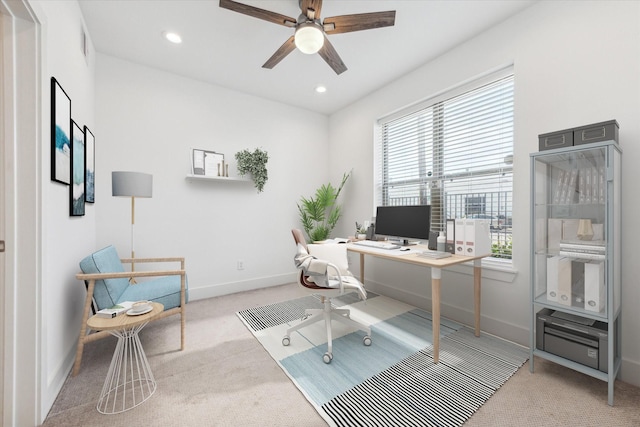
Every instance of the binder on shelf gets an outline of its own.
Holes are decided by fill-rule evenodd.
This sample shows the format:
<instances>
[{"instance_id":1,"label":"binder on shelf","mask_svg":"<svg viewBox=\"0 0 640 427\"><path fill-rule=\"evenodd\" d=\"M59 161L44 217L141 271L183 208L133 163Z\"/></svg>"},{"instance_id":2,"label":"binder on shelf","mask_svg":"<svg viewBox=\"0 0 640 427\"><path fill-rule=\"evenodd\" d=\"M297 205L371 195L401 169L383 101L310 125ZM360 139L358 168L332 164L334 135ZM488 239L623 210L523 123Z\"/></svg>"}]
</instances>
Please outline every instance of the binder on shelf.
<instances>
[{"instance_id":1,"label":"binder on shelf","mask_svg":"<svg viewBox=\"0 0 640 427\"><path fill-rule=\"evenodd\" d=\"M563 230L563 220L559 218L548 218L547 243L547 247L549 251L558 251L560 242L562 240Z\"/></svg>"},{"instance_id":2,"label":"binder on shelf","mask_svg":"<svg viewBox=\"0 0 640 427\"><path fill-rule=\"evenodd\" d=\"M559 169L556 181L555 182L555 187L553 195L553 204L557 204L561 203L561 199L563 183L565 172L563 169Z\"/></svg>"},{"instance_id":3,"label":"binder on shelf","mask_svg":"<svg viewBox=\"0 0 640 427\"><path fill-rule=\"evenodd\" d=\"M590 169L591 168L587 168L583 169L585 177L584 188L584 203L588 204L592 202L591 196L592 186L592 181L591 183L592 177Z\"/></svg>"},{"instance_id":4,"label":"binder on shelf","mask_svg":"<svg viewBox=\"0 0 640 427\"><path fill-rule=\"evenodd\" d=\"M455 237L455 254L460 255L465 255L465 218L455 219L455 227L454 231Z\"/></svg>"},{"instance_id":5,"label":"binder on shelf","mask_svg":"<svg viewBox=\"0 0 640 427\"><path fill-rule=\"evenodd\" d=\"M604 166L600 166L598 170L598 190L599 192L598 203L603 204L605 203L605 191L606 187L605 178L605 170Z\"/></svg>"},{"instance_id":6,"label":"binder on shelf","mask_svg":"<svg viewBox=\"0 0 640 427\"><path fill-rule=\"evenodd\" d=\"M558 256L557 267L555 274L551 278L551 280L556 280L557 286L557 302L560 304L571 306L572 300L572 294L571 259L563 256Z\"/></svg>"},{"instance_id":7,"label":"binder on shelf","mask_svg":"<svg viewBox=\"0 0 640 427\"><path fill-rule=\"evenodd\" d=\"M584 308L589 311L600 312L604 310L605 302L604 267L604 262L598 261L592 261L584 264L584 291L585 295L584 302Z\"/></svg>"},{"instance_id":8,"label":"binder on shelf","mask_svg":"<svg viewBox=\"0 0 640 427\"><path fill-rule=\"evenodd\" d=\"M578 236L577 236L579 224L580 219L562 219L562 235L561 240L578 240Z\"/></svg>"},{"instance_id":9,"label":"binder on shelf","mask_svg":"<svg viewBox=\"0 0 640 427\"><path fill-rule=\"evenodd\" d=\"M445 251L449 252L453 254L455 253L455 219L446 219L446 238Z\"/></svg>"},{"instance_id":10,"label":"binder on shelf","mask_svg":"<svg viewBox=\"0 0 640 427\"><path fill-rule=\"evenodd\" d=\"M565 204L572 204L575 202L576 186L578 173L578 169L572 169L571 172L567 171L566 174L569 174L567 189L566 194L564 201Z\"/></svg>"},{"instance_id":11,"label":"binder on shelf","mask_svg":"<svg viewBox=\"0 0 640 427\"><path fill-rule=\"evenodd\" d=\"M549 301L558 302L558 266L561 256L553 256L548 258L547 259L547 285L546 296Z\"/></svg>"},{"instance_id":12,"label":"binder on shelf","mask_svg":"<svg viewBox=\"0 0 640 427\"><path fill-rule=\"evenodd\" d=\"M489 254L491 253L490 223L488 220L470 219L466 219L464 229L464 255L471 256Z\"/></svg>"}]
</instances>

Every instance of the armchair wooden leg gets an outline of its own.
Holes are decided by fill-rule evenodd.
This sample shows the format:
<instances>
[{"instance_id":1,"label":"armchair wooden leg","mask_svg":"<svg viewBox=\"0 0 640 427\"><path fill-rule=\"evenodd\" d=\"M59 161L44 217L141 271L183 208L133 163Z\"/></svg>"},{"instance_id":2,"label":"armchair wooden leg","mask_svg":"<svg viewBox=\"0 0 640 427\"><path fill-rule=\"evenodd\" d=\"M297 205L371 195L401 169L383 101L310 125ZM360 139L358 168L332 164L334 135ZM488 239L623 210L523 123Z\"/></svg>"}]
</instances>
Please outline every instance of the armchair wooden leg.
<instances>
[{"instance_id":1,"label":"armchair wooden leg","mask_svg":"<svg viewBox=\"0 0 640 427\"><path fill-rule=\"evenodd\" d=\"M95 286L95 279L90 279L87 288L87 293L84 306L79 338L78 341L75 359L72 376L76 377L79 372L81 364L87 329L87 323Z\"/></svg>"},{"instance_id":2,"label":"armchair wooden leg","mask_svg":"<svg viewBox=\"0 0 640 427\"><path fill-rule=\"evenodd\" d=\"M181 309L181 316L180 314L181 320L181 351L185 349L185 327L186 323L185 312L185 308L184 305Z\"/></svg>"},{"instance_id":3,"label":"armchair wooden leg","mask_svg":"<svg viewBox=\"0 0 640 427\"><path fill-rule=\"evenodd\" d=\"M83 351L84 345L84 340L83 338L86 333L86 326L81 329L80 336L78 341L74 364L72 372L72 376L74 377L78 374L80 369Z\"/></svg>"}]
</instances>

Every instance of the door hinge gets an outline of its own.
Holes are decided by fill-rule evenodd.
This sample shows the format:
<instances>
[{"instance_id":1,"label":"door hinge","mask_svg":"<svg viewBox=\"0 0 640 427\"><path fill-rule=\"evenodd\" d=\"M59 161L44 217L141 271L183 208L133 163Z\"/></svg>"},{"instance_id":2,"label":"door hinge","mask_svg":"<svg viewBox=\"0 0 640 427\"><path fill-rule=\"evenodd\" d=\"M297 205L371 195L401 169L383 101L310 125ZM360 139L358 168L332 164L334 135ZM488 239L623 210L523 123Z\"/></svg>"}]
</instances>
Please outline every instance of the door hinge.
<instances>
[{"instance_id":1,"label":"door hinge","mask_svg":"<svg viewBox=\"0 0 640 427\"><path fill-rule=\"evenodd\" d=\"M0 253L5 252L5 242L4 240L0 240Z\"/></svg>"}]
</instances>

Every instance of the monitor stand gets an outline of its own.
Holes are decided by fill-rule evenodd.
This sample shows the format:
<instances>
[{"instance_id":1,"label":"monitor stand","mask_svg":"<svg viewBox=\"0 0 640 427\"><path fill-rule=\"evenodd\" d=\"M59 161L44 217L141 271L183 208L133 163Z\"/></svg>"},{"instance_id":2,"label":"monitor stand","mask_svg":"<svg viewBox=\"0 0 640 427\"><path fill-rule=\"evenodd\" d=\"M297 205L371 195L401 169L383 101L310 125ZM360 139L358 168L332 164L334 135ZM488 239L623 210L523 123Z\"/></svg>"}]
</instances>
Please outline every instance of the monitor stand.
<instances>
[{"instance_id":1,"label":"monitor stand","mask_svg":"<svg viewBox=\"0 0 640 427\"><path fill-rule=\"evenodd\" d=\"M407 246L418 245L419 243L419 241L410 241L407 239L402 239L397 243L400 244L402 246Z\"/></svg>"}]
</instances>

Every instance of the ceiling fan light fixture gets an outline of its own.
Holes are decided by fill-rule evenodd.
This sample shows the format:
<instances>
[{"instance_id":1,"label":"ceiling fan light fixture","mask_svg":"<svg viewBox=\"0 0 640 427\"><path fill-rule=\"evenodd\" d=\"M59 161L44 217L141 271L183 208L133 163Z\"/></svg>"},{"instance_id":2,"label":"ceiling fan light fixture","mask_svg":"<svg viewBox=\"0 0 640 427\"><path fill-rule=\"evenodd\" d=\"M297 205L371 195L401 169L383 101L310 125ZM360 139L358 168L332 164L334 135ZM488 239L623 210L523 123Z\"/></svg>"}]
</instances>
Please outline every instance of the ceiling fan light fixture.
<instances>
[{"instance_id":1,"label":"ceiling fan light fixture","mask_svg":"<svg viewBox=\"0 0 640 427\"><path fill-rule=\"evenodd\" d=\"M294 39L296 47L302 52L306 54L313 54L318 52L322 47L324 43L324 35L320 27L316 23L310 22L299 24L296 30Z\"/></svg>"}]
</instances>

